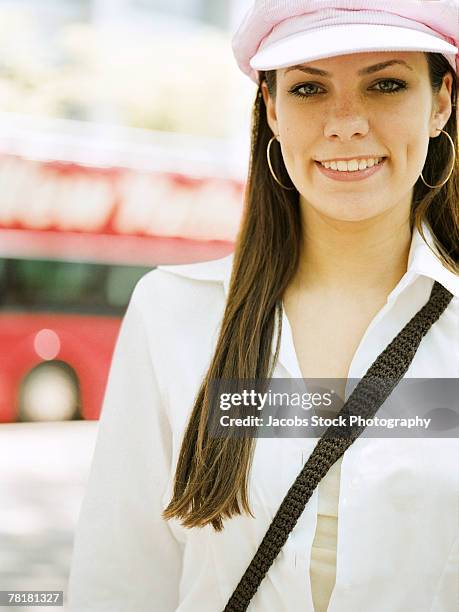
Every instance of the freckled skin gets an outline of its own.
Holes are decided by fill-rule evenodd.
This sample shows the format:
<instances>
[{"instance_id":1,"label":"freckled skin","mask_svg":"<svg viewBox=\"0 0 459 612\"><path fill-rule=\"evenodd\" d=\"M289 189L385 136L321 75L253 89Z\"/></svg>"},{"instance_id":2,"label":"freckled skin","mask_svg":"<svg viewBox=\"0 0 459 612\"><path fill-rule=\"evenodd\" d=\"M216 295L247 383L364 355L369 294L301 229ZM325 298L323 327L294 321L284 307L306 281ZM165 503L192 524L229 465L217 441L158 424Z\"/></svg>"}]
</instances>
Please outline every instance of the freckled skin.
<instances>
[{"instance_id":1,"label":"freckled skin","mask_svg":"<svg viewBox=\"0 0 459 612\"><path fill-rule=\"evenodd\" d=\"M443 128L450 115L451 75L446 75L440 95L434 99L429 80L427 59L422 52L369 52L338 56L305 63L309 66L329 71L333 77L313 75L294 70L284 74L284 69L277 69L277 95L275 101L270 98L265 83L263 89L269 124L274 134L278 134L285 165L292 180L299 192L303 214L307 216L311 208L337 221L363 221L390 212L405 220L410 210L413 188L424 166L430 137L438 137L437 127ZM337 182L326 177L315 167L314 160L377 154L388 157L383 170L365 181ZM356 75L359 69L395 58L404 60L413 70L397 65L389 66L380 71L363 76ZM288 91L303 84L307 86L299 92L313 94L303 98L292 95ZM407 88L394 93L385 93L397 89L397 85L387 80L404 81Z\"/></svg>"}]
</instances>

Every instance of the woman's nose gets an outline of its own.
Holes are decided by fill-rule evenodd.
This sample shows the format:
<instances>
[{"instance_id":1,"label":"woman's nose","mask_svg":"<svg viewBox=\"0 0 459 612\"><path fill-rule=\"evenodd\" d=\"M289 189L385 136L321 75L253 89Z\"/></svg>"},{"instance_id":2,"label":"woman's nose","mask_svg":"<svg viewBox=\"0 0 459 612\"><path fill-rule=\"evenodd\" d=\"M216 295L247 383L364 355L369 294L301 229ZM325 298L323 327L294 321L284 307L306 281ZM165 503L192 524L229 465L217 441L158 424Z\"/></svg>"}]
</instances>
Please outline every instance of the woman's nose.
<instances>
[{"instance_id":1,"label":"woman's nose","mask_svg":"<svg viewBox=\"0 0 459 612\"><path fill-rule=\"evenodd\" d=\"M324 118L324 135L328 138L339 138L343 140L348 140L356 136L364 136L368 133L369 127L369 123L367 115L361 103L354 97L342 98L332 107Z\"/></svg>"},{"instance_id":2,"label":"woman's nose","mask_svg":"<svg viewBox=\"0 0 459 612\"><path fill-rule=\"evenodd\" d=\"M367 135L369 128L368 120L362 117L348 116L335 116L327 118L324 128L324 135L329 138L339 139L345 141L361 136L362 137Z\"/></svg>"}]
</instances>

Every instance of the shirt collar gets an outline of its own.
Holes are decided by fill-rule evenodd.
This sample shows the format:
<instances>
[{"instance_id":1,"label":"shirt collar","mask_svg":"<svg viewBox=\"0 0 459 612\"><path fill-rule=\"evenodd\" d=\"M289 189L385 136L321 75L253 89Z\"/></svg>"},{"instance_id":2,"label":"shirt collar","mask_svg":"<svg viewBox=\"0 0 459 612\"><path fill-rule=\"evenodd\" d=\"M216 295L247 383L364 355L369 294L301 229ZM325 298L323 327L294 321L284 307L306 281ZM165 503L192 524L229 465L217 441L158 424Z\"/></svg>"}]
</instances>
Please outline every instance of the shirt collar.
<instances>
[{"instance_id":1,"label":"shirt collar","mask_svg":"<svg viewBox=\"0 0 459 612\"><path fill-rule=\"evenodd\" d=\"M229 288L229 284L232 268L234 253L219 259L207 261L188 264L172 265L166 264L157 266L158 269L180 276L197 280L222 282L224 287L225 297L228 295Z\"/></svg>"},{"instance_id":2,"label":"shirt collar","mask_svg":"<svg viewBox=\"0 0 459 612\"><path fill-rule=\"evenodd\" d=\"M423 276L436 280L452 293L455 297L459 297L459 276L450 271L438 258L425 242L417 228L414 226L408 259L407 271L393 290L388 296L388 301L394 300L407 286L412 284L418 277ZM161 269L182 276L198 280L219 282L223 284L225 299L228 295L234 256L234 252L222 258L204 262L180 265L171 265L157 266ZM422 226L427 241L434 251L438 252L434 245L433 236L427 223L423 221Z\"/></svg>"},{"instance_id":3,"label":"shirt collar","mask_svg":"<svg viewBox=\"0 0 459 612\"><path fill-rule=\"evenodd\" d=\"M422 222L423 231L428 244L423 239L418 229L414 226L411 242L406 272L392 292L388 296L388 301L393 301L406 287L414 282L421 276L427 277L438 282L451 292L455 297L459 297L459 276L448 269L439 258L438 251L435 246L432 232L426 222Z\"/></svg>"}]
</instances>

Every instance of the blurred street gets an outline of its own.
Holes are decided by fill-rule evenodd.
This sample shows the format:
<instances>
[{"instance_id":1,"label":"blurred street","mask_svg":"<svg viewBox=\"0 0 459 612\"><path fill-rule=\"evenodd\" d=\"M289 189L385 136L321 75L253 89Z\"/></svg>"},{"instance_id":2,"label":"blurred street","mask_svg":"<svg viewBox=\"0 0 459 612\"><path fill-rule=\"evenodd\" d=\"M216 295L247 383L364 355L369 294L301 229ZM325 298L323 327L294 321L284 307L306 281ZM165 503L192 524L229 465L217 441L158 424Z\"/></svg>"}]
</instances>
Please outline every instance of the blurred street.
<instances>
[{"instance_id":1,"label":"blurred street","mask_svg":"<svg viewBox=\"0 0 459 612\"><path fill-rule=\"evenodd\" d=\"M1 467L0 492L0 590L63 590L65 603L74 532L87 479L97 433L98 421L83 421L79 422L29 423L0 424L0 463ZM15 607L10 610L49 610L49 607L36 606L32 607Z\"/></svg>"},{"instance_id":2,"label":"blurred street","mask_svg":"<svg viewBox=\"0 0 459 612\"><path fill-rule=\"evenodd\" d=\"M251 110L258 87L238 69L231 47L232 35L252 0L41 0L0 0L0 29L2 44L0 79L0 409L0 591L64 590L64 608L75 532L96 441L99 415L117 335L135 285L145 274L160 265L194 263L222 258L233 252L242 214L251 140ZM51 607L24 605L0 610L36 611ZM72 421L77 414L89 420Z\"/></svg>"}]
</instances>

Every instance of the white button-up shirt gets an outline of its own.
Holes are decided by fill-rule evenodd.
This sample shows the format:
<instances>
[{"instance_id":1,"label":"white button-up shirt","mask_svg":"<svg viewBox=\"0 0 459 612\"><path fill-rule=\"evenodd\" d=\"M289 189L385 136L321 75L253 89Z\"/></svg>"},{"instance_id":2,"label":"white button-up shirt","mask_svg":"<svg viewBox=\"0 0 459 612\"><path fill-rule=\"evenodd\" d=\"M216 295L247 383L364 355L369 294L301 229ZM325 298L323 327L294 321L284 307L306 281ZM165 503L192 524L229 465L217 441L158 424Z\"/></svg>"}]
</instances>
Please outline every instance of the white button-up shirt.
<instances>
[{"instance_id":1,"label":"white button-up shirt","mask_svg":"<svg viewBox=\"0 0 459 612\"><path fill-rule=\"evenodd\" d=\"M71 612L219 612L223 609L255 553L280 504L316 444L317 438L258 438L250 478L250 503L256 518L244 515L224 521L224 531L217 533L211 527L184 529L177 520L164 521L160 514L170 500L175 467L185 426L214 350L228 292L233 255L211 262L174 266L162 266L146 274L136 286L121 327L110 370L90 476L76 534L69 586ZM331 612L457 612L459 601L459 441L455 439L358 438L343 455L340 476L337 545L336 580L327 611ZM428 299L435 279L455 295L445 311L424 337L405 377L457 378L459 374L459 277L442 265L414 229L407 271L369 325L352 359L348 378L362 378L379 354ZM248 607L255 612L314 612L309 571L312 545L317 522L318 496L317 488ZM280 354L273 377L302 378L287 317L284 310Z\"/></svg>"}]
</instances>

